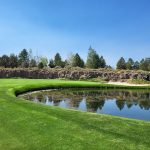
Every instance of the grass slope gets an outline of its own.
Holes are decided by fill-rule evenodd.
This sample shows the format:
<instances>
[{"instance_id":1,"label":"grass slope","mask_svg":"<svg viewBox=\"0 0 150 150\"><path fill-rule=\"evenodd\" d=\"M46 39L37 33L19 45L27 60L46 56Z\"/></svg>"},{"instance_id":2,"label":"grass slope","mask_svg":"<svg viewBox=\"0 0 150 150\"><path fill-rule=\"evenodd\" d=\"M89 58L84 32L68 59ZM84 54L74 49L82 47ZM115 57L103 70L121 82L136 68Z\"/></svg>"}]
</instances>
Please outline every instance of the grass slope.
<instances>
[{"instance_id":1,"label":"grass slope","mask_svg":"<svg viewBox=\"0 0 150 150\"><path fill-rule=\"evenodd\" d=\"M146 122L137 120L127 119L105 115L100 115L72 110L64 109L56 107L41 105L43 104L36 104L32 102L16 98L14 94L15 93L31 90L31 89L63 87L101 87L106 88L107 86L112 87L114 86L110 85L106 85L93 82L75 81L49 80L41 80L19 79L0 79L0 150L11 150L9 149L18 150L53 150L57 149L64 150L68 149L69 150L81 150L95 150L99 149L110 150L121 150L126 149L146 150L150 149L150 122ZM115 86L115 88L121 88L121 86Z\"/></svg>"}]
</instances>

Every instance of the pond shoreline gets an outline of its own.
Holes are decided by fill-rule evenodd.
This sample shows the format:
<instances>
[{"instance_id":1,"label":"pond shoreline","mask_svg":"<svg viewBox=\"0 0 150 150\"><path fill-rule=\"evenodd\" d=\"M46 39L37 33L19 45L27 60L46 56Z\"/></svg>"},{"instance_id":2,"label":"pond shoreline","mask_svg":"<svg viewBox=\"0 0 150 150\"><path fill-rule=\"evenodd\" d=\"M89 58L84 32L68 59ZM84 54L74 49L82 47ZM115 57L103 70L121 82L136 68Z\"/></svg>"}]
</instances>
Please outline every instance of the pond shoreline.
<instances>
[{"instance_id":1,"label":"pond shoreline","mask_svg":"<svg viewBox=\"0 0 150 150\"><path fill-rule=\"evenodd\" d=\"M30 87L23 89L17 89L14 91L16 96L29 92L39 91L43 90L58 89L67 89L80 88L84 88L91 89L89 88L102 89L150 89L150 84L132 84L125 82L110 82L104 83L98 82L82 81L77 81L79 80L75 81L69 80L53 79L48 79L50 80L44 79L36 79L34 80L39 80L39 81L41 80L50 81L54 80L52 81L59 81L64 82L63 86L62 84L58 85L54 85L54 84L46 86L39 86L30 88ZM28 81L32 80L34 79L24 79ZM16 79L6 79L9 80L18 80ZM84 84L79 84L77 83L81 83L84 82ZM72 84L67 84L65 83L69 83L68 82ZM91 84L88 84L89 83Z\"/></svg>"}]
</instances>

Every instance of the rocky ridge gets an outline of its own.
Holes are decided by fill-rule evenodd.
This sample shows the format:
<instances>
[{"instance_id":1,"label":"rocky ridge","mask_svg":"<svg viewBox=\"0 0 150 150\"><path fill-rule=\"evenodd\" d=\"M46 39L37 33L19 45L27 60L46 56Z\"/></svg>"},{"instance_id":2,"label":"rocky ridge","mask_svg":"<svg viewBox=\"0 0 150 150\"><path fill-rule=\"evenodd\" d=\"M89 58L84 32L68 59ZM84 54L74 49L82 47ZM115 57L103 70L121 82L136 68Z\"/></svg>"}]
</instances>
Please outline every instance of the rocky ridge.
<instances>
[{"instance_id":1,"label":"rocky ridge","mask_svg":"<svg viewBox=\"0 0 150 150\"><path fill-rule=\"evenodd\" d=\"M101 78L107 81L125 81L128 79L142 79L148 81L150 81L150 72L140 71L119 70L98 69L83 69L79 68L65 69L67 68L59 69L43 69L41 70L36 68L34 69L27 69L21 68L13 69L1 68L0 71L0 78L12 78L16 77L36 79L54 79L58 78L75 79L84 79L97 78Z\"/></svg>"}]
</instances>

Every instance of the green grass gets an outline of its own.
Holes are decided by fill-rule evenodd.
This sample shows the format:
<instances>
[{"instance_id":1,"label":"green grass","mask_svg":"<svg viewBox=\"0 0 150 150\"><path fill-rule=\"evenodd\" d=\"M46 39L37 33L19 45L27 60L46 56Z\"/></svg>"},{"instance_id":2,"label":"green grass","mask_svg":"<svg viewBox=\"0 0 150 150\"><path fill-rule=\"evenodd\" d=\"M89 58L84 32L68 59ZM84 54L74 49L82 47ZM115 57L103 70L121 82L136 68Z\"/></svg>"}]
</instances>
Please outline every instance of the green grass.
<instances>
[{"instance_id":1,"label":"green grass","mask_svg":"<svg viewBox=\"0 0 150 150\"><path fill-rule=\"evenodd\" d=\"M0 150L11 150L9 149L18 150L53 150L57 149L64 150L68 149L69 150L81 150L95 150L99 149L110 150L125 150L129 149L142 150L146 150L150 149L150 122L128 119L106 115L100 115L72 110L38 104L28 101L22 99L16 98L14 94L35 89L46 88L78 87L86 87L109 88L128 88L119 86L107 85L94 82L76 81L50 80L41 80L19 79L0 79ZM142 88L150 88L150 87L139 87ZM135 88L134 86L129 88Z\"/></svg>"}]
</instances>

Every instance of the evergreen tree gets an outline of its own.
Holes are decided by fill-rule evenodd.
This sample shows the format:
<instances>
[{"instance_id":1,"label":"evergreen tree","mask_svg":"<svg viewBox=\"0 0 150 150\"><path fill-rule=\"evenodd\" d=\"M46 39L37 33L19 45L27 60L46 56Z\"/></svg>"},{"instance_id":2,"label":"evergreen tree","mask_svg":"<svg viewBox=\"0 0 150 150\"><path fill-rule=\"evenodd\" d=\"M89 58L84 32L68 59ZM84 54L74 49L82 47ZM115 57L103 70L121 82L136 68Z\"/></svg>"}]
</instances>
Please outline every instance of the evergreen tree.
<instances>
[{"instance_id":1,"label":"evergreen tree","mask_svg":"<svg viewBox=\"0 0 150 150\"><path fill-rule=\"evenodd\" d=\"M54 68L55 67L54 62L54 60L52 59L50 59L48 67L49 65L50 68Z\"/></svg>"},{"instance_id":2,"label":"evergreen tree","mask_svg":"<svg viewBox=\"0 0 150 150\"><path fill-rule=\"evenodd\" d=\"M6 68L10 67L9 61L9 57L7 55L3 55L1 58L1 66Z\"/></svg>"},{"instance_id":3,"label":"evergreen tree","mask_svg":"<svg viewBox=\"0 0 150 150\"><path fill-rule=\"evenodd\" d=\"M146 72L147 68L147 65L145 59L142 59L140 62L140 66L139 66L141 70L145 70Z\"/></svg>"},{"instance_id":4,"label":"evergreen tree","mask_svg":"<svg viewBox=\"0 0 150 150\"><path fill-rule=\"evenodd\" d=\"M108 69L113 69L110 65L106 65L105 68Z\"/></svg>"},{"instance_id":5,"label":"evergreen tree","mask_svg":"<svg viewBox=\"0 0 150 150\"><path fill-rule=\"evenodd\" d=\"M62 61L61 63L61 67L64 68L66 64L66 61Z\"/></svg>"},{"instance_id":6,"label":"evergreen tree","mask_svg":"<svg viewBox=\"0 0 150 150\"><path fill-rule=\"evenodd\" d=\"M41 61L38 65L39 70L40 69L43 69L44 67L44 65Z\"/></svg>"},{"instance_id":7,"label":"evergreen tree","mask_svg":"<svg viewBox=\"0 0 150 150\"><path fill-rule=\"evenodd\" d=\"M2 67L2 57L0 57L0 67Z\"/></svg>"},{"instance_id":8,"label":"evergreen tree","mask_svg":"<svg viewBox=\"0 0 150 150\"><path fill-rule=\"evenodd\" d=\"M25 49L24 49L20 52L19 57L19 65L24 68L25 66L25 68L29 67L29 55L27 50Z\"/></svg>"},{"instance_id":9,"label":"evergreen tree","mask_svg":"<svg viewBox=\"0 0 150 150\"><path fill-rule=\"evenodd\" d=\"M82 67L83 69L84 65L84 62L80 57L78 53L76 53L73 58L72 66L75 67Z\"/></svg>"},{"instance_id":10,"label":"evergreen tree","mask_svg":"<svg viewBox=\"0 0 150 150\"><path fill-rule=\"evenodd\" d=\"M135 61L133 67L133 69L138 70L139 68L140 63L137 61Z\"/></svg>"},{"instance_id":11,"label":"evergreen tree","mask_svg":"<svg viewBox=\"0 0 150 150\"><path fill-rule=\"evenodd\" d=\"M67 59L64 61L65 67L70 65L71 66L68 60Z\"/></svg>"},{"instance_id":12,"label":"evergreen tree","mask_svg":"<svg viewBox=\"0 0 150 150\"><path fill-rule=\"evenodd\" d=\"M126 63L124 58L122 56L117 63L117 69L126 69Z\"/></svg>"},{"instance_id":13,"label":"evergreen tree","mask_svg":"<svg viewBox=\"0 0 150 150\"><path fill-rule=\"evenodd\" d=\"M80 67L82 68L86 67L85 66L84 60L82 59L81 58Z\"/></svg>"},{"instance_id":14,"label":"evergreen tree","mask_svg":"<svg viewBox=\"0 0 150 150\"><path fill-rule=\"evenodd\" d=\"M145 60L143 58L140 62L139 68L142 70L145 69L144 64Z\"/></svg>"},{"instance_id":15,"label":"evergreen tree","mask_svg":"<svg viewBox=\"0 0 150 150\"><path fill-rule=\"evenodd\" d=\"M62 68L62 61L61 57L59 53L56 53L55 57L54 58L54 65L57 66L61 66Z\"/></svg>"},{"instance_id":16,"label":"evergreen tree","mask_svg":"<svg viewBox=\"0 0 150 150\"><path fill-rule=\"evenodd\" d=\"M134 65L134 62L132 58L129 58L126 64L126 67L128 70L132 70Z\"/></svg>"},{"instance_id":17,"label":"evergreen tree","mask_svg":"<svg viewBox=\"0 0 150 150\"><path fill-rule=\"evenodd\" d=\"M150 58L146 58L145 61L146 66L147 65L146 71L150 71Z\"/></svg>"},{"instance_id":18,"label":"evergreen tree","mask_svg":"<svg viewBox=\"0 0 150 150\"><path fill-rule=\"evenodd\" d=\"M100 65L100 60L99 56L95 50L90 47L89 50L86 64L87 68L91 68L96 69L100 67L99 63Z\"/></svg>"},{"instance_id":19,"label":"evergreen tree","mask_svg":"<svg viewBox=\"0 0 150 150\"><path fill-rule=\"evenodd\" d=\"M150 58L145 58L147 59L142 59L140 62L140 69L146 71L150 71Z\"/></svg>"},{"instance_id":20,"label":"evergreen tree","mask_svg":"<svg viewBox=\"0 0 150 150\"><path fill-rule=\"evenodd\" d=\"M9 58L9 66L12 68L14 68L18 66L18 57L13 54L11 54Z\"/></svg>"},{"instance_id":21,"label":"evergreen tree","mask_svg":"<svg viewBox=\"0 0 150 150\"><path fill-rule=\"evenodd\" d=\"M104 58L103 57L102 55L100 58L99 64L100 62L99 67L101 68L105 68L106 66L106 62Z\"/></svg>"},{"instance_id":22,"label":"evergreen tree","mask_svg":"<svg viewBox=\"0 0 150 150\"><path fill-rule=\"evenodd\" d=\"M32 69L32 67L37 67L37 63L35 59L32 58L30 61L29 65Z\"/></svg>"}]
</instances>

